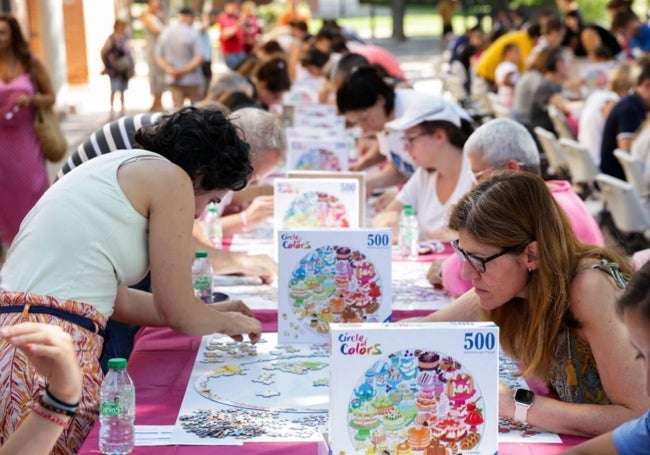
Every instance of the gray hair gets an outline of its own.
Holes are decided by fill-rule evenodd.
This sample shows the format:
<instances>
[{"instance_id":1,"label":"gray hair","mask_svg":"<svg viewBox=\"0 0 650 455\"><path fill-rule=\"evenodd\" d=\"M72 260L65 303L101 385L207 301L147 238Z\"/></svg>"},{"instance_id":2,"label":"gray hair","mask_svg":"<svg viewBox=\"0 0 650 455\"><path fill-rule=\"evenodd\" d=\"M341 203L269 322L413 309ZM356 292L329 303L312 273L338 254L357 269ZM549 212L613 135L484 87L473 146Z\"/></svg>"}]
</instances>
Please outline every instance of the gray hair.
<instances>
[{"instance_id":1,"label":"gray hair","mask_svg":"<svg viewBox=\"0 0 650 455\"><path fill-rule=\"evenodd\" d=\"M250 146L250 154L258 158L262 158L272 153L276 154L278 158L278 166L284 165L286 158L287 141L282 122L276 116L269 112L259 108L253 107L246 107L233 112L228 116L232 123L239 127L243 131L245 140Z\"/></svg>"},{"instance_id":2,"label":"gray hair","mask_svg":"<svg viewBox=\"0 0 650 455\"><path fill-rule=\"evenodd\" d=\"M540 175L540 160L537 146L530 132L521 124L513 120L505 118L497 118L482 125L471 134L464 145L463 151L466 156L481 153L483 162L495 169L502 169L510 159L518 162L521 169Z\"/></svg>"},{"instance_id":3,"label":"gray hair","mask_svg":"<svg viewBox=\"0 0 650 455\"><path fill-rule=\"evenodd\" d=\"M228 71L218 76L211 82L208 93L209 97L214 100L218 100L224 94L236 92L242 92L251 97L253 96L254 90L252 83L240 74L232 71Z\"/></svg>"}]
</instances>

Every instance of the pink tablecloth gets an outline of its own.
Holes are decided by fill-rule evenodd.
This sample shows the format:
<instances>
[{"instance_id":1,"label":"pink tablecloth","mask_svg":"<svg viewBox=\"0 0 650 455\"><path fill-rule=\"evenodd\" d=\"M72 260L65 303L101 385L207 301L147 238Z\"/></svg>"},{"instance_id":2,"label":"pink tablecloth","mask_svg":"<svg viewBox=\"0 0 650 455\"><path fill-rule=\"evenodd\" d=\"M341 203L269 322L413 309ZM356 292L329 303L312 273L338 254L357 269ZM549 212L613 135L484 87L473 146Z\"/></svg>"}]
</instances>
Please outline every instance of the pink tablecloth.
<instances>
[{"instance_id":1,"label":"pink tablecloth","mask_svg":"<svg viewBox=\"0 0 650 455\"><path fill-rule=\"evenodd\" d=\"M136 425L174 425L181 405L201 338L178 335L169 329L161 328L142 328L137 336L136 345L129 362L128 370L136 386ZM221 453L254 455L259 454L271 455L278 454L306 455L318 453L318 443L248 443L241 446L172 446L136 447L134 455L193 455ZM499 455L554 455L583 440L575 437L563 437L563 444L499 444ZM277 328L276 310L260 310L255 313L261 321L265 332L274 332ZM94 427L79 454L100 454L98 447L99 421ZM394 312L393 319L398 320L404 317L425 314L429 311Z\"/></svg>"}]
</instances>

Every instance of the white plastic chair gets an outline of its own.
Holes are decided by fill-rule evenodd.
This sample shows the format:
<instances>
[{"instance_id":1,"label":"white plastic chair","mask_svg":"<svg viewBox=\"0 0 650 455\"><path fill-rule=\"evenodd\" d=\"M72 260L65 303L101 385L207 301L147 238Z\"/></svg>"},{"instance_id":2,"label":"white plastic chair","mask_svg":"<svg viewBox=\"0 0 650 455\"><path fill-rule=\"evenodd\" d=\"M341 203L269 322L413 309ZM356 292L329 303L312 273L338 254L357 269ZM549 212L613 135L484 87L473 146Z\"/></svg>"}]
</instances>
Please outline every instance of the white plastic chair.
<instances>
[{"instance_id":1,"label":"white plastic chair","mask_svg":"<svg viewBox=\"0 0 650 455\"><path fill-rule=\"evenodd\" d=\"M534 132L542 148L550 166L554 173L561 173L561 170L568 171L568 162L563 150L555 134L541 127L535 127Z\"/></svg>"},{"instance_id":2,"label":"white plastic chair","mask_svg":"<svg viewBox=\"0 0 650 455\"><path fill-rule=\"evenodd\" d=\"M549 117L557 134L561 138L576 139L575 135L573 131L568 124L567 120L566 115L555 106L549 105L547 109Z\"/></svg>"},{"instance_id":3,"label":"white plastic chair","mask_svg":"<svg viewBox=\"0 0 650 455\"><path fill-rule=\"evenodd\" d=\"M458 61L454 61L449 65L449 69L444 74L442 79L443 89L449 93L459 104L464 102L469 98L469 94L465 84L468 80L468 76L466 71L462 64Z\"/></svg>"},{"instance_id":4,"label":"white plastic chair","mask_svg":"<svg viewBox=\"0 0 650 455\"><path fill-rule=\"evenodd\" d=\"M643 164L634 158L630 153L620 149L616 149L613 153L622 167L627 180L632 186L642 200L647 200L649 195L649 191L644 179Z\"/></svg>"},{"instance_id":5,"label":"white plastic chair","mask_svg":"<svg viewBox=\"0 0 650 455\"><path fill-rule=\"evenodd\" d=\"M635 190L629 183L614 177L604 174L597 174L596 181L600 190L600 197L605 209L611 213L616 227L622 231L628 233L637 232L644 233L650 229L650 215Z\"/></svg>"},{"instance_id":6,"label":"white plastic chair","mask_svg":"<svg viewBox=\"0 0 650 455\"><path fill-rule=\"evenodd\" d=\"M592 184L596 176L599 172L587 147L576 140L565 138L560 138L559 143L563 151L567 161L568 169L571 174L572 182L577 183L583 183Z\"/></svg>"},{"instance_id":7,"label":"white plastic chair","mask_svg":"<svg viewBox=\"0 0 650 455\"><path fill-rule=\"evenodd\" d=\"M512 118L511 110L500 102L497 94L493 92L487 92L487 98L489 99L492 110L494 117L499 118Z\"/></svg>"}]
</instances>

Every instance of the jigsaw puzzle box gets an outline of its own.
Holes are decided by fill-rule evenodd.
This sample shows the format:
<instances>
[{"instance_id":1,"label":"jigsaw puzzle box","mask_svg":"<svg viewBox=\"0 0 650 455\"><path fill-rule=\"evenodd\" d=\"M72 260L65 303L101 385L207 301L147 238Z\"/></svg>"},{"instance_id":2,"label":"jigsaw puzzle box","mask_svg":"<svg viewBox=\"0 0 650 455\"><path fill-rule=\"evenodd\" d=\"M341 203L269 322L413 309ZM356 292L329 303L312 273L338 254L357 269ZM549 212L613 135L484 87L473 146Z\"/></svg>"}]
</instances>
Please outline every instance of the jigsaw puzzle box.
<instances>
[{"instance_id":1,"label":"jigsaw puzzle box","mask_svg":"<svg viewBox=\"0 0 650 455\"><path fill-rule=\"evenodd\" d=\"M391 280L391 229L385 228L332 229L283 229L278 231L277 244L278 252L278 338L280 343L328 343L329 323L385 322L390 320L392 299Z\"/></svg>"},{"instance_id":2,"label":"jigsaw puzzle box","mask_svg":"<svg viewBox=\"0 0 650 455\"><path fill-rule=\"evenodd\" d=\"M498 327L492 323L398 323L330 324L330 378L329 433L331 453L338 455L374 453L444 455L461 453L465 455L493 455L497 453L498 413L498 364L499 358Z\"/></svg>"}]
</instances>

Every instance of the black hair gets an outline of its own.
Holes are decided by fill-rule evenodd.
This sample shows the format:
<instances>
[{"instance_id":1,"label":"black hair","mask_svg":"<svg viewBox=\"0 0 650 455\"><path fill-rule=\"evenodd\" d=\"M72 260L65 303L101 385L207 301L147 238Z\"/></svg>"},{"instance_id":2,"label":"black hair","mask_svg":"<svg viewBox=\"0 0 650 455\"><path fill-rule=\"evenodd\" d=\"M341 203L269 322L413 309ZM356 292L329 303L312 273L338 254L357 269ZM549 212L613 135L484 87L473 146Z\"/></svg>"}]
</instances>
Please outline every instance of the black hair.
<instances>
[{"instance_id":1,"label":"black hair","mask_svg":"<svg viewBox=\"0 0 650 455\"><path fill-rule=\"evenodd\" d=\"M257 82L264 82L268 90L275 93L279 92L288 91L291 87L291 82L287 67L287 63L283 58L275 57L259 64L253 72L253 79Z\"/></svg>"},{"instance_id":2,"label":"black hair","mask_svg":"<svg viewBox=\"0 0 650 455\"><path fill-rule=\"evenodd\" d=\"M308 33L308 26L306 22L301 20L294 19L289 22L289 26L292 28L295 28L299 30L304 33Z\"/></svg>"},{"instance_id":3,"label":"black hair","mask_svg":"<svg viewBox=\"0 0 650 455\"><path fill-rule=\"evenodd\" d=\"M341 56L334 66L331 78L334 82L342 79L361 66L369 65L369 62L365 56L353 52Z\"/></svg>"},{"instance_id":4,"label":"black hair","mask_svg":"<svg viewBox=\"0 0 650 455\"><path fill-rule=\"evenodd\" d=\"M622 29L626 27L629 22L635 21L639 20L637 15L633 11L629 10L623 10L617 12L612 19L611 28L612 31L617 32Z\"/></svg>"},{"instance_id":5,"label":"black hair","mask_svg":"<svg viewBox=\"0 0 650 455\"><path fill-rule=\"evenodd\" d=\"M245 93L240 91L234 91L236 92L225 93L220 97L218 101L225 106L232 112L245 107L260 107L255 101L254 99L249 96Z\"/></svg>"},{"instance_id":6,"label":"black hair","mask_svg":"<svg viewBox=\"0 0 650 455\"><path fill-rule=\"evenodd\" d=\"M627 309L638 308L640 312L646 319L650 321L650 262L646 262L640 269L633 274L631 280L626 287L623 293L617 301L617 310L620 316Z\"/></svg>"},{"instance_id":7,"label":"black hair","mask_svg":"<svg viewBox=\"0 0 650 455\"><path fill-rule=\"evenodd\" d=\"M538 21L533 21L533 22L529 24L526 28L526 32L531 39L535 39L540 37L541 35L541 27Z\"/></svg>"},{"instance_id":8,"label":"black hair","mask_svg":"<svg viewBox=\"0 0 650 455\"><path fill-rule=\"evenodd\" d=\"M0 14L0 21L6 22L10 31L10 41L11 51L27 71L30 72L32 68L32 55L27 41L16 18L12 15L4 13L6 14Z\"/></svg>"},{"instance_id":9,"label":"black hair","mask_svg":"<svg viewBox=\"0 0 650 455\"><path fill-rule=\"evenodd\" d=\"M547 34L553 31L561 31L565 29L566 28L563 21L560 19L556 17L552 17L548 19L543 28L543 34Z\"/></svg>"},{"instance_id":10,"label":"black hair","mask_svg":"<svg viewBox=\"0 0 650 455\"><path fill-rule=\"evenodd\" d=\"M135 135L135 142L143 148L161 155L180 167L186 172L193 182L199 182L201 190L210 191L217 189L239 190L245 187L253 169L250 161L248 144L242 140L243 134L239 128L234 125L218 109L186 107L163 117L154 124L140 128Z\"/></svg>"},{"instance_id":11,"label":"black hair","mask_svg":"<svg viewBox=\"0 0 650 455\"><path fill-rule=\"evenodd\" d=\"M267 55L278 54L284 54L285 52L280 43L276 40L268 40L261 44L257 50L262 52Z\"/></svg>"},{"instance_id":12,"label":"black hair","mask_svg":"<svg viewBox=\"0 0 650 455\"><path fill-rule=\"evenodd\" d=\"M557 70L558 63L564 59L564 54L562 48L558 47L553 47L551 48L546 48L548 50L545 57L543 61L543 72L553 72Z\"/></svg>"},{"instance_id":13,"label":"black hair","mask_svg":"<svg viewBox=\"0 0 650 455\"><path fill-rule=\"evenodd\" d=\"M448 141L455 147L462 150L465 143L476 127L473 123L464 118L461 118L461 126L459 127L451 122L442 120L428 121L422 122L420 125L420 129L427 134L433 134L436 130L441 129L445 131Z\"/></svg>"},{"instance_id":14,"label":"black hair","mask_svg":"<svg viewBox=\"0 0 650 455\"><path fill-rule=\"evenodd\" d=\"M349 111L359 110L368 108L374 105L381 95L385 102L384 109L387 116L393 111L395 102L395 91L394 87L387 83L384 78L379 73L376 68L370 65L365 65L359 67L351 72L343 81L337 91L336 96L337 107L340 113L344 114Z\"/></svg>"},{"instance_id":15,"label":"black hair","mask_svg":"<svg viewBox=\"0 0 650 455\"><path fill-rule=\"evenodd\" d=\"M345 53L349 51L349 49L347 46L345 37L342 34L338 33L333 35L332 39L330 42L330 52L335 53Z\"/></svg>"},{"instance_id":16,"label":"black hair","mask_svg":"<svg viewBox=\"0 0 650 455\"><path fill-rule=\"evenodd\" d=\"M329 59L329 55L319 50L314 47L311 47L305 51L304 51L300 58L300 65L305 66L312 65L320 69L322 69L327 63Z\"/></svg>"}]
</instances>

